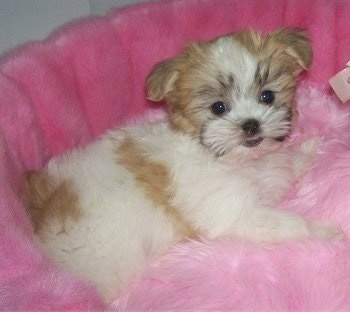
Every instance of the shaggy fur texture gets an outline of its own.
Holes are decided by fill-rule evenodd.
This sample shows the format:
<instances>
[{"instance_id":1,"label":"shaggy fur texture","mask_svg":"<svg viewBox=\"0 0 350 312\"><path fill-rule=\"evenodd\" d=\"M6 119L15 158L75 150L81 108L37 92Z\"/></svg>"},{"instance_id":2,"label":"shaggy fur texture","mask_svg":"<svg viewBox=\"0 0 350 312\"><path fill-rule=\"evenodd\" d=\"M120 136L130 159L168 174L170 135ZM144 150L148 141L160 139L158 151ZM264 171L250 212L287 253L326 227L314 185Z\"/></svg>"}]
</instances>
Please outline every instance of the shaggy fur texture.
<instances>
[{"instance_id":1,"label":"shaggy fur texture","mask_svg":"<svg viewBox=\"0 0 350 312\"><path fill-rule=\"evenodd\" d=\"M207 39L248 26L266 31L282 26L307 27L313 43L314 57L312 70L305 78L327 89L327 80L344 66L350 55L350 40L348 23L350 4L346 1L315 0L311 1L280 0L278 7L275 0L249 1L222 0L218 6L216 0L175 0L148 4L122 10L102 18L95 18L69 25L46 40L20 48L3 57L0 64L0 233L0 310L54 310L61 309L82 310L101 309L102 305L95 292L72 276L62 272L44 257L33 243L31 229L20 198L24 170L39 168L51 157L78 145L83 145L107 129L145 111L149 106L144 93L144 80L152 65L179 52L185 42L201 39ZM193 257L184 257L190 261L181 263L192 270L198 265L195 255L208 256L206 269L214 268L211 256L230 264L232 259L251 259L265 253L271 262L260 261L256 269L261 276L260 293L266 300L254 299L256 279L244 279L244 274L253 266L239 268L241 282L235 289L237 301L231 304L232 309L249 309L252 304L260 309L280 309L276 302L290 302L284 309L295 310L348 310L350 306L348 293L350 292L349 243L308 242L259 250L254 246L242 247L218 243L208 246L187 244L183 252L169 254L175 258L166 264L178 263L178 255L186 255L193 249ZM322 133L326 139L316 159L314 168L286 199L284 207L311 217L322 218L341 225L349 236L349 197L347 190L349 183L349 107L340 105L319 91L301 89L300 115L314 134ZM179 297L178 309L195 304L195 293L200 294L199 288L190 295L191 284L180 282L180 278L169 285L177 288L176 296L161 295L160 286L142 293L137 291L129 300L129 306L140 307L143 300L156 307L167 301L167 308L175 306ZM216 282L210 288L210 295L217 297L223 293L219 285L222 276L229 278L227 269L212 271L217 276L211 280ZM199 273L191 279L195 285L207 284L208 272L203 270L204 276ZM218 309L226 307L224 302L232 297L232 291L217 303ZM167 270L181 277L188 274L179 267ZM201 303L209 308L214 300L201 296ZM154 285L168 281L153 279ZM298 278L298 283L289 283ZM151 281L146 275L145 282Z\"/></svg>"}]
</instances>

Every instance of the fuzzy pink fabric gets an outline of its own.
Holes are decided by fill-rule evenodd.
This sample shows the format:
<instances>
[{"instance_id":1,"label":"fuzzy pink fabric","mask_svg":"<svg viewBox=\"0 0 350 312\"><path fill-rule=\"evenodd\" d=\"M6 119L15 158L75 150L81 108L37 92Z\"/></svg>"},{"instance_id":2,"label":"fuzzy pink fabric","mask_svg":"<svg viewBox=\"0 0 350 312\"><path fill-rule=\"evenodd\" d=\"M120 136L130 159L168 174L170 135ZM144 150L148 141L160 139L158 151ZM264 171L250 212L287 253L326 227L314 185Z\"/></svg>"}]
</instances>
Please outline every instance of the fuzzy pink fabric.
<instances>
[{"instance_id":1,"label":"fuzzy pink fabric","mask_svg":"<svg viewBox=\"0 0 350 312\"><path fill-rule=\"evenodd\" d=\"M47 40L30 44L10 52L0 59L0 310L96 310L105 308L92 288L69 273L64 272L53 264L37 249L21 197L24 171L40 167L51 157L74 147L85 144L109 128L147 111L153 105L145 100L144 80L153 64L180 51L186 41L211 38L248 26L267 31L282 26L293 26L307 28L313 41L314 52L314 66L303 80L314 83L312 88L303 86L299 92L300 112L299 130L294 136L305 138L314 134L322 136L324 140L311 171L288 195L281 206L301 213L311 218L325 219L341 225L346 234L350 235L350 193L346 191L350 185L350 108L329 97L328 78L343 67L350 57L350 2L321 0L174 0L145 4L113 12L109 16L75 22L52 34ZM350 310L350 245L348 241L330 242L307 240L303 242L286 243L275 246L255 246L247 243L223 241L185 244L178 246L162 259L152 264L148 272L108 308L124 311L139 310L192 310Z\"/></svg>"}]
</instances>

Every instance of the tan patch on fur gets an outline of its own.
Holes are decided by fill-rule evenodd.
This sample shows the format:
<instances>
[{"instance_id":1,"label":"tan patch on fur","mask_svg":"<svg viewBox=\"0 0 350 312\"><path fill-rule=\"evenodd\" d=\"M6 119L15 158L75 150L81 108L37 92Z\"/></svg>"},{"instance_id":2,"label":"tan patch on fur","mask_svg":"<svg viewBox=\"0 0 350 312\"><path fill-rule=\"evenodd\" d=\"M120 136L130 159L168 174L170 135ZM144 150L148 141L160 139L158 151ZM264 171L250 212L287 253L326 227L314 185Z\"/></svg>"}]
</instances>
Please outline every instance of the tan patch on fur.
<instances>
[{"instance_id":1,"label":"tan patch on fur","mask_svg":"<svg viewBox=\"0 0 350 312\"><path fill-rule=\"evenodd\" d=\"M25 192L28 210L35 232L39 233L47 222L53 219L55 219L62 224L62 231L64 231L65 224L68 219L77 220L81 217L81 211L78 204L78 197L72 189L70 183L66 181L61 182L57 187L53 187L49 177L46 173L37 171L27 172L26 179Z\"/></svg>"},{"instance_id":2,"label":"tan patch on fur","mask_svg":"<svg viewBox=\"0 0 350 312\"><path fill-rule=\"evenodd\" d=\"M253 54L255 54L259 52L264 42L262 37L260 33L251 29L248 29L243 31L239 32L233 34L233 38L241 43L247 50Z\"/></svg>"},{"instance_id":3,"label":"tan patch on fur","mask_svg":"<svg viewBox=\"0 0 350 312\"><path fill-rule=\"evenodd\" d=\"M151 161L145 157L144 152L132 139L126 138L120 145L117 150L117 153L119 157L118 162L131 172L134 176L138 185L144 190L146 195L155 205L157 207L164 210L164 212L172 222L175 229L182 237L193 238L197 236L195 231L177 210L171 204L171 195L169 191L171 184L171 179L168 170L162 164Z\"/></svg>"}]
</instances>

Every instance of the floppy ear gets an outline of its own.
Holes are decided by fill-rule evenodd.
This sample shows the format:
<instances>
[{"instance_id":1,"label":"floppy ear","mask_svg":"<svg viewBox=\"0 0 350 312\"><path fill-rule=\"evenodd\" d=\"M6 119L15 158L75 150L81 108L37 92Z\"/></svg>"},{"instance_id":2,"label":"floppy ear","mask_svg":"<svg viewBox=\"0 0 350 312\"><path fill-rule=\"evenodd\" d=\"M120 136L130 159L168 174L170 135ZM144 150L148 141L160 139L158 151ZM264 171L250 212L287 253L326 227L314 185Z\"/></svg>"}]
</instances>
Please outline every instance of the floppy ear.
<instances>
[{"instance_id":1,"label":"floppy ear","mask_svg":"<svg viewBox=\"0 0 350 312\"><path fill-rule=\"evenodd\" d=\"M312 51L311 42L304 30L296 28L284 28L274 32L267 38L268 42L273 43L273 45L280 45L283 50L285 55L290 57L294 62L293 69L296 74L300 73L302 70L306 70L310 68L312 61Z\"/></svg>"},{"instance_id":2,"label":"floppy ear","mask_svg":"<svg viewBox=\"0 0 350 312\"><path fill-rule=\"evenodd\" d=\"M159 63L155 65L150 73L147 78L146 83L148 94L148 98L153 101L160 101L166 98L173 89L175 83L178 78L179 74L179 68L181 61L179 57L175 57L164 61Z\"/></svg>"}]
</instances>

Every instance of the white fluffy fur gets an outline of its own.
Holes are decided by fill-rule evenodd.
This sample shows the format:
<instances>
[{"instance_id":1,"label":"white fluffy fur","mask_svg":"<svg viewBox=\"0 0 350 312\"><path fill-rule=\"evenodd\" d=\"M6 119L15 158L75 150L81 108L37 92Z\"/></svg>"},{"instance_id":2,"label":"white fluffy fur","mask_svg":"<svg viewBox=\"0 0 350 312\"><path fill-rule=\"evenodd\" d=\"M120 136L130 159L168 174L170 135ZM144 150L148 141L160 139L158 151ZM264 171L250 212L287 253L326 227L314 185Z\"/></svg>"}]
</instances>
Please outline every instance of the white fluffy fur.
<instances>
[{"instance_id":1,"label":"white fluffy fur","mask_svg":"<svg viewBox=\"0 0 350 312\"><path fill-rule=\"evenodd\" d=\"M95 284L106 300L112 299L130 277L136 274L148 260L166 251L171 244L182 239L176 232L165 209L154 208L154 204L136 182L133 174L118 162L118 146L130 139L144 151L144 157L165 167L171 175L171 205L199 235L211 240L221 236L241 237L258 242L273 242L310 236L333 237L339 233L332 228L309 222L294 213L277 210L277 204L283 194L311 161L316 148L316 140L306 143L299 151L293 151L280 142L276 143L270 137L285 134L285 130L280 131L284 110L257 104L253 96L238 97L232 93L233 102L235 103L225 121L218 119L210 120L203 134L203 143L189 135L172 129L167 121L132 126L111 131L98 141L89 146L50 161L45 170L57 185L63 181L69 181L73 191L78 195L82 216L77 220L68 220L62 233L62 224L53 218L41 232L39 241L48 254L65 267ZM218 61L211 64L232 73L242 89L254 80L257 63L253 55L235 42L236 57L232 59L232 46L223 39L217 43L212 57ZM242 134L236 125L227 119L239 121L252 117L262 121L265 139L258 147L246 147L242 145ZM219 158L207 145L212 146L221 135L224 139L219 143L224 145L225 155Z\"/></svg>"}]
</instances>

